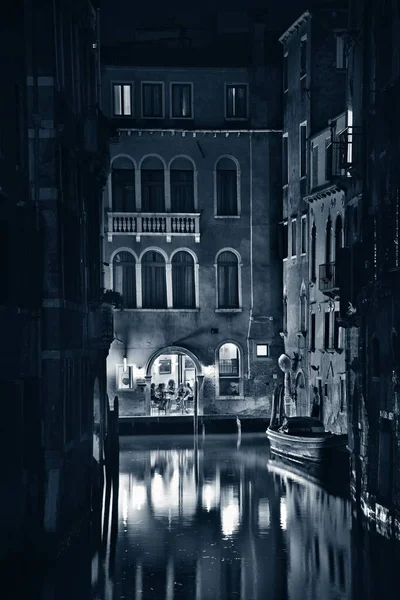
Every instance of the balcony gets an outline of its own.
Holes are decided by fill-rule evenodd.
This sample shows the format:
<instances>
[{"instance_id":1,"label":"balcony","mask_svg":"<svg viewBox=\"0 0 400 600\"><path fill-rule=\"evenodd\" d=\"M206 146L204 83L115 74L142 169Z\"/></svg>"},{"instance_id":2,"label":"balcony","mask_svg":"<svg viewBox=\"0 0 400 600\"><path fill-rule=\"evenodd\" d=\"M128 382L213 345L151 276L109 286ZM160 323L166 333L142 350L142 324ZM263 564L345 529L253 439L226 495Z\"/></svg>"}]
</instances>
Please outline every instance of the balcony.
<instances>
[{"instance_id":1,"label":"balcony","mask_svg":"<svg viewBox=\"0 0 400 600\"><path fill-rule=\"evenodd\" d=\"M167 242L171 242L172 237L194 237L196 243L200 243L200 213L151 213L137 212L133 213L123 212L110 212L108 215L108 227L107 229L108 241L112 242L113 236L130 235L135 236L137 242L140 242L142 236L161 236L165 237Z\"/></svg>"},{"instance_id":2,"label":"balcony","mask_svg":"<svg viewBox=\"0 0 400 600\"><path fill-rule=\"evenodd\" d=\"M339 287L336 281L336 273L335 262L331 262L329 263L321 264L319 267L319 290L327 296L334 298L339 296Z\"/></svg>"},{"instance_id":3,"label":"balcony","mask_svg":"<svg viewBox=\"0 0 400 600\"><path fill-rule=\"evenodd\" d=\"M363 139L362 132L360 127L348 127L338 134L334 135L332 143L328 154L330 163L327 167L328 175L328 179L338 179L342 181L348 178L355 178L359 177L362 163L362 147Z\"/></svg>"}]
</instances>

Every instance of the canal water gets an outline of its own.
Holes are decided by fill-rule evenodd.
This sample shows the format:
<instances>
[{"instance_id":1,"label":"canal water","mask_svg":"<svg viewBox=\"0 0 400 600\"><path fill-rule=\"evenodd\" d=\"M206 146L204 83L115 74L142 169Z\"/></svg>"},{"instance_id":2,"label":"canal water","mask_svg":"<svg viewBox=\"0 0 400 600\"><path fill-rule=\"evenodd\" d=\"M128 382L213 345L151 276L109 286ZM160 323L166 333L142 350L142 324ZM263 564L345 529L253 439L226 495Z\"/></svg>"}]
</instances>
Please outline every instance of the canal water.
<instances>
[{"instance_id":1,"label":"canal water","mask_svg":"<svg viewBox=\"0 0 400 600\"><path fill-rule=\"evenodd\" d=\"M394 599L399 597L399 545L363 529L353 513L345 488L333 473L328 473L324 485L320 485L313 477L271 458L265 434L199 437L197 441L190 437L121 437L119 485L105 497L105 510L94 523L88 524L70 550L56 563L32 580L30 591L24 598L46 600L299 600L355 600Z\"/></svg>"}]
</instances>

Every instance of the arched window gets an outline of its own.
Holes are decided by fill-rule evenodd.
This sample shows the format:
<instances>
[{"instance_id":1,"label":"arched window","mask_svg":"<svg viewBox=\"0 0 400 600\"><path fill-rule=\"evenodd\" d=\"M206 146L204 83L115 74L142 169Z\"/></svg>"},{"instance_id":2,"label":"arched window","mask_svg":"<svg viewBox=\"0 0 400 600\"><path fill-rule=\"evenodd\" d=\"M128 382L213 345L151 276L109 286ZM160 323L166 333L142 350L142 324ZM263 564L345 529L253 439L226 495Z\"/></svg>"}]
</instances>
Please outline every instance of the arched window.
<instances>
[{"instance_id":1,"label":"arched window","mask_svg":"<svg viewBox=\"0 0 400 600\"><path fill-rule=\"evenodd\" d=\"M143 162L141 166L141 190L142 212L165 212L165 201L164 178L164 167L161 161L158 157L148 157Z\"/></svg>"},{"instance_id":2,"label":"arched window","mask_svg":"<svg viewBox=\"0 0 400 600\"><path fill-rule=\"evenodd\" d=\"M135 212L135 172L133 162L125 157L119 157L113 161L111 175L112 197L112 210L115 212Z\"/></svg>"},{"instance_id":3,"label":"arched window","mask_svg":"<svg viewBox=\"0 0 400 600\"><path fill-rule=\"evenodd\" d=\"M219 160L216 167L216 186L217 214L219 216L234 216L238 215L238 187L237 168L235 163L232 159L224 157Z\"/></svg>"},{"instance_id":4,"label":"arched window","mask_svg":"<svg viewBox=\"0 0 400 600\"><path fill-rule=\"evenodd\" d=\"M184 213L194 212L194 173L192 163L186 158L179 157L174 160L170 168L170 179L171 201L171 212Z\"/></svg>"},{"instance_id":5,"label":"arched window","mask_svg":"<svg viewBox=\"0 0 400 600\"><path fill-rule=\"evenodd\" d=\"M288 304L287 293L285 289L283 297L283 333L287 333L288 321Z\"/></svg>"},{"instance_id":6,"label":"arched window","mask_svg":"<svg viewBox=\"0 0 400 600\"><path fill-rule=\"evenodd\" d=\"M314 220L311 231L311 279L314 283L316 280L316 273L317 269L316 260L316 225Z\"/></svg>"},{"instance_id":7,"label":"arched window","mask_svg":"<svg viewBox=\"0 0 400 600\"><path fill-rule=\"evenodd\" d=\"M113 259L113 287L114 291L118 292L122 295L123 305L126 308L136 308L136 266L135 257L130 252L122 251L116 254Z\"/></svg>"},{"instance_id":8,"label":"arched window","mask_svg":"<svg viewBox=\"0 0 400 600\"><path fill-rule=\"evenodd\" d=\"M223 251L218 255L217 262L217 279L218 301L218 308L227 309L239 308L239 292L238 269L238 258L232 251Z\"/></svg>"},{"instance_id":9,"label":"arched window","mask_svg":"<svg viewBox=\"0 0 400 600\"><path fill-rule=\"evenodd\" d=\"M380 347L380 343L378 337L374 334L371 339L371 374L372 378L379 378L381 373L381 366Z\"/></svg>"},{"instance_id":10,"label":"arched window","mask_svg":"<svg viewBox=\"0 0 400 600\"><path fill-rule=\"evenodd\" d=\"M332 221L330 216L328 216L326 227L325 249L325 263L331 263L332 259Z\"/></svg>"},{"instance_id":11,"label":"arched window","mask_svg":"<svg viewBox=\"0 0 400 600\"><path fill-rule=\"evenodd\" d=\"M151 250L145 253L142 259L142 308L149 308L162 309L167 307L166 278L166 274L165 261L163 257L159 252Z\"/></svg>"},{"instance_id":12,"label":"arched window","mask_svg":"<svg viewBox=\"0 0 400 600\"><path fill-rule=\"evenodd\" d=\"M336 261L338 257L339 251L343 246L343 223L341 215L338 215L336 219L335 226L335 261Z\"/></svg>"},{"instance_id":13,"label":"arched window","mask_svg":"<svg viewBox=\"0 0 400 600\"><path fill-rule=\"evenodd\" d=\"M172 259L172 270L173 304L173 308L195 308L195 292L194 269L194 261L192 255L185 251L175 253Z\"/></svg>"},{"instance_id":14,"label":"arched window","mask_svg":"<svg viewBox=\"0 0 400 600\"><path fill-rule=\"evenodd\" d=\"M304 284L304 282L301 287L299 299L299 332L303 333L303 335L306 331L306 292Z\"/></svg>"},{"instance_id":15,"label":"arched window","mask_svg":"<svg viewBox=\"0 0 400 600\"><path fill-rule=\"evenodd\" d=\"M219 390L219 397L239 396L241 392L241 376L240 353L239 349L237 345L229 342L224 344L219 348L218 355Z\"/></svg>"}]
</instances>

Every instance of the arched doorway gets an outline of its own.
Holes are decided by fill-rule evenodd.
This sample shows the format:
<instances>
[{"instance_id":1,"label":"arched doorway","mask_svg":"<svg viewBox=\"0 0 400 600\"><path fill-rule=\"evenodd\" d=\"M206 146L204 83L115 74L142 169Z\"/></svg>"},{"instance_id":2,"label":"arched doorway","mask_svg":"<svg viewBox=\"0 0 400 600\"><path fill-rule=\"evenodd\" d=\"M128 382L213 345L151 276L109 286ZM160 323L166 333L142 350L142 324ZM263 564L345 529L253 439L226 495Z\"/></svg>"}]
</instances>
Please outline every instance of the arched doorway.
<instances>
[{"instance_id":1,"label":"arched doorway","mask_svg":"<svg viewBox=\"0 0 400 600\"><path fill-rule=\"evenodd\" d=\"M149 397L149 414L155 416L181 416L194 414L196 403L198 408L199 386L202 375L202 367L196 356L191 352L181 347L171 346L159 350L149 360L146 369L146 375Z\"/></svg>"},{"instance_id":2,"label":"arched doorway","mask_svg":"<svg viewBox=\"0 0 400 600\"><path fill-rule=\"evenodd\" d=\"M300 371L296 376L295 385L295 389L297 413L298 416L305 416L308 414L307 407L307 396L305 382L304 374Z\"/></svg>"}]
</instances>

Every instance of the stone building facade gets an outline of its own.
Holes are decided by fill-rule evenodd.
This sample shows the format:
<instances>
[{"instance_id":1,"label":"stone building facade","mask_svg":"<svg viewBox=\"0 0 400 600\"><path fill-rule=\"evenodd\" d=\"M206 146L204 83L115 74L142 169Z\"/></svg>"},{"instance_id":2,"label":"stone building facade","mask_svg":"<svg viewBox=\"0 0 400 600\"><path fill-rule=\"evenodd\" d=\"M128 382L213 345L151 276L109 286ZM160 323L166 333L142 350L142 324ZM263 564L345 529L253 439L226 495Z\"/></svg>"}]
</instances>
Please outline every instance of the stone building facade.
<instances>
[{"instance_id":1,"label":"stone building facade","mask_svg":"<svg viewBox=\"0 0 400 600\"><path fill-rule=\"evenodd\" d=\"M254 22L249 30L241 31L228 42L218 36L199 49L188 33L186 41L178 37L153 57L137 42L127 57L112 50L104 55L103 82L104 108L120 132L111 146L111 172L104 198L104 223L105 287L122 293L122 309L115 309L115 338L108 360L108 394L120 397L121 415L152 415L151 385L171 385L173 390L186 381L196 388L199 414L235 414L268 415L278 357L282 349L280 289L281 281L276 223L280 217L279 201L281 138L279 115L279 69L266 49L264 26ZM177 414L175 406L168 406L166 414ZM214 45L218 42L226 51L221 54Z\"/></svg>"},{"instance_id":2,"label":"stone building facade","mask_svg":"<svg viewBox=\"0 0 400 600\"><path fill-rule=\"evenodd\" d=\"M399 27L400 17L398 2L360 2L350 1L347 40L348 48L347 104L346 111L347 129L343 144L345 160L342 165L341 182L346 192L345 208L346 218L346 246L338 273L341 290L341 317L347 329L346 360L348 365L349 443L352 459L352 490L365 515L375 522L377 530L388 536L400 534L399 412L399 371L400 359L398 337L399 332L398 287L399 261L399 180L398 169L400 129L398 106L400 99Z\"/></svg>"},{"instance_id":3,"label":"stone building facade","mask_svg":"<svg viewBox=\"0 0 400 600\"><path fill-rule=\"evenodd\" d=\"M311 159L311 140L325 131L331 118L344 111L345 68L340 51L342 39L340 35L346 27L346 11L340 1L335 8L315 5L312 10L305 11L279 38L283 48L283 120L282 187L281 255L283 266L283 292L281 301L283 306L283 327L281 333L286 353L292 361L291 380L291 399L285 407L287 415L310 415L315 386L318 388L318 396L325 425L332 431L346 431L346 420L328 406L335 401L331 395L334 388L327 381L332 375L331 360L326 356L322 365L319 350L313 352L310 337L314 311L319 302L325 302L316 290L316 278L310 274L311 231L313 226L307 200L309 194L327 186L328 182L321 171L322 166L312 169L313 161L318 161L316 149ZM325 237L321 233L315 240L315 251L320 255L325 247ZM315 339L323 335L320 327L315 333ZM326 355L322 342L317 346ZM325 148L318 147L318 153L324 154Z\"/></svg>"},{"instance_id":4,"label":"stone building facade","mask_svg":"<svg viewBox=\"0 0 400 600\"><path fill-rule=\"evenodd\" d=\"M2 143L0 154L2 278L0 305L0 318L4 342L1 349L0 386L5 411L2 416L2 456L7 457L9 477L5 487L3 520L7 542L0 552L15 550L19 544L38 546L43 538L58 540L69 531L91 506L94 486L102 471L104 438L106 431L106 357L113 334L111 306L101 304L101 265L100 246L101 196L108 169L108 123L99 110L98 17L96 3L84 0L50 2L7 2L1 7L2 55L10 58L2 67L6 69L0 127Z\"/></svg>"}]
</instances>

